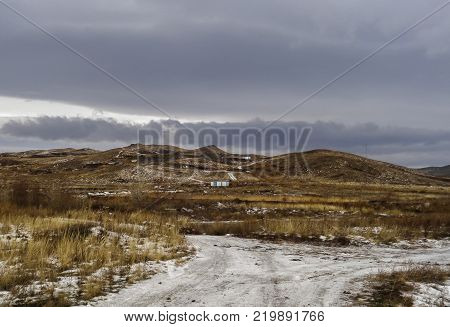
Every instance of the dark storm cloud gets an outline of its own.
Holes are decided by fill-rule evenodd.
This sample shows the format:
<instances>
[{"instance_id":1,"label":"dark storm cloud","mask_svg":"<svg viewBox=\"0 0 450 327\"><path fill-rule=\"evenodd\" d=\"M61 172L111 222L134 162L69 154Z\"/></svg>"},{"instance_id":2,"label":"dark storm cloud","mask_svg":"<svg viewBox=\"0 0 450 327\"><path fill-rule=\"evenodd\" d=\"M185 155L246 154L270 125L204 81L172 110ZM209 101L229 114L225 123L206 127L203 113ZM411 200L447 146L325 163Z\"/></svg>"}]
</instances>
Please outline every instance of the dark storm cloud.
<instances>
[{"instance_id":1,"label":"dark storm cloud","mask_svg":"<svg viewBox=\"0 0 450 327\"><path fill-rule=\"evenodd\" d=\"M194 147L215 144L231 151L248 151L272 154L301 150L296 142L289 143L290 131L297 131L296 136L300 136L304 129L311 129L310 137L304 150L323 148L352 152L411 166L424 166L434 164L449 164L450 156L447 151L450 145L450 132L425 129L409 128L381 127L372 123L347 126L341 124L326 122L279 122L263 133L258 134L268 123L257 119L247 122L211 123L201 122L184 124L183 128L177 121L169 120L158 122L153 121L146 124L122 123L112 120L54 117L41 117L33 119L7 121L0 130L0 135L18 140L40 140L49 143L62 141L76 147L80 144L99 144L103 147L125 145L139 142L144 143L144 138L138 139L138 129L148 134L155 132L161 136L163 130L170 131L171 136L177 135L177 131L186 136L185 127L195 137L189 142L182 138L171 138L170 143L185 147ZM259 147L249 143L248 133L262 139ZM212 134L220 136L215 140L201 136ZM227 138L231 130L237 138ZM161 137L158 143L164 143ZM272 139L276 135L277 140Z\"/></svg>"},{"instance_id":2,"label":"dark storm cloud","mask_svg":"<svg viewBox=\"0 0 450 327\"><path fill-rule=\"evenodd\" d=\"M63 139L70 140L109 141L122 141L127 142L136 141L138 130L155 130L159 132L164 129L173 131L187 129L197 133L202 130L209 129L218 131L227 129L254 130L262 131L268 125L269 121L256 120L245 122L229 122L225 123L209 122L181 123L175 120L153 121L146 124L138 124L119 122L112 119L100 119L55 117L46 116L21 120L9 120L0 129L0 133L20 137L31 137L46 140L58 140ZM296 122L279 122L271 126L272 131L281 130L287 135L289 129L301 130L307 128L312 128L312 135L310 141L310 147L316 148L321 147L353 147L367 144L376 145L383 145L396 144L400 145L423 144L434 144L444 141L450 142L450 131L434 131L426 129L391 127L381 127L372 123L360 124L349 126L331 122L320 122L310 123L298 121ZM274 134L261 132L261 135ZM224 143L222 145L227 146L232 145Z\"/></svg>"},{"instance_id":3,"label":"dark storm cloud","mask_svg":"<svg viewBox=\"0 0 450 327\"><path fill-rule=\"evenodd\" d=\"M38 138L44 140L91 140L96 142L105 141L114 141L118 140L123 141L129 141L136 137L137 133L133 126L121 124L113 120L97 120L78 118L50 117L40 117L35 119L28 119L24 121L9 121L4 124L0 130L2 133L13 136Z\"/></svg>"},{"instance_id":4,"label":"dark storm cloud","mask_svg":"<svg viewBox=\"0 0 450 327\"><path fill-rule=\"evenodd\" d=\"M224 121L249 119L257 116L267 120L275 118L302 98L437 6L441 2L412 0L366 2L362 1L308 1L231 0L226 2L211 0L177 1L92 1L62 2L47 0L36 1L22 0L12 2L20 11L34 19L78 50L158 104L175 118L211 119ZM444 127L450 116L447 106L450 81L450 48L446 42L450 33L449 10L441 13L287 118L298 120L324 119L352 123L366 121L411 126ZM0 95L67 102L115 112L154 115L159 113L4 8L0 5L0 72Z\"/></svg>"}]
</instances>

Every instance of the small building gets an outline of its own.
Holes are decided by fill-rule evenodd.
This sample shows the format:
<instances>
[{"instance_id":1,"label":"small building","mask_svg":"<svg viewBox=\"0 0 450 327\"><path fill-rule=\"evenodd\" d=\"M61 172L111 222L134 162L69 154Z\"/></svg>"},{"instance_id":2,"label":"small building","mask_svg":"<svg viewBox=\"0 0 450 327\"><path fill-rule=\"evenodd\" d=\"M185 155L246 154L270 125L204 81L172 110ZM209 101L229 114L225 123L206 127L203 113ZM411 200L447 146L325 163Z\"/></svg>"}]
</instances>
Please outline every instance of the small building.
<instances>
[{"instance_id":1,"label":"small building","mask_svg":"<svg viewBox=\"0 0 450 327\"><path fill-rule=\"evenodd\" d=\"M212 181L210 185L212 186L210 187L229 187L230 182L228 181Z\"/></svg>"}]
</instances>

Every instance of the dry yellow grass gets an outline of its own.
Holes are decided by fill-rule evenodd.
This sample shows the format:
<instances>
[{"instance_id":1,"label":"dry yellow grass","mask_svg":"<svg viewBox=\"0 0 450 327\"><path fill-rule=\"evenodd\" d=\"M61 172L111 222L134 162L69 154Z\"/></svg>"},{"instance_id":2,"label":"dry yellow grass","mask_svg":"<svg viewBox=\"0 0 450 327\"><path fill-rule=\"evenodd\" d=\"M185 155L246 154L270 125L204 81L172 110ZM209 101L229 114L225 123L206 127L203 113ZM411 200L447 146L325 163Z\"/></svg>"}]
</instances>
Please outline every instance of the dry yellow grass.
<instances>
[{"instance_id":1,"label":"dry yellow grass","mask_svg":"<svg viewBox=\"0 0 450 327\"><path fill-rule=\"evenodd\" d=\"M23 288L37 282L49 287L62 276L75 276L79 278L79 294L84 301L101 294L110 283L102 276L93 277L99 270L104 269L126 276L134 264L146 262L180 258L186 254L188 250L183 236L178 231L186 223L183 219L164 217L157 214L138 212L113 214L88 210L73 210L60 215L48 216L48 210L33 209L33 215L29 215L25 209L15 209L13 204L0 207L0 290L21 295ZM137 280L139 275L143 276L146 274L134 272L130 280ZM16 299L16 304L29 304L26 299ZM55 305L55 296L48 299ZM68 297L64 297L65 304ZM70 299L75 303L77 299Z\"/></svg>"},{"instance_id":2,"label":"dry yellow grass","mask_svg":"<svg viewBox=\"0 0 450 327\"><path fill-rule=\"evenodd\" d=\"M449 236L450 231L448 218L443 216L431 217L405 217L397 216L364 218L357 216L355 217L335 217L316 218L302 217L288 218L250 219L234 222L210 222L206 223L196 222L191 222L189 231L193 233L203 233L213 235L232 234L238 236L247 237L283 239L302 241L310 241L325 240L342 244L349 244L351 240L360 241L357 237L361 237L365 240L381 243L390 243L402 240L416 240L420 238L440 238Z\"/></svg>"},{"instance_id":3,"label":"dry yellow grass","mask_svg":"<svg viewBox=\"0 0 450 327\"><path fill-rule=\"evenodd\" d=\"M416 287L416 283L442 285L446 282L450 275L450 269L437 266L423 265L409 265L398 269L394 269L390 271L381 271L368 279L367 288L363 294L358 294L355 298L355 304L359 305L391 307L396 306L411 306L415 304L410 294ZM432 305L441 305L437 297Z\"/></svg>"}]
</instances>

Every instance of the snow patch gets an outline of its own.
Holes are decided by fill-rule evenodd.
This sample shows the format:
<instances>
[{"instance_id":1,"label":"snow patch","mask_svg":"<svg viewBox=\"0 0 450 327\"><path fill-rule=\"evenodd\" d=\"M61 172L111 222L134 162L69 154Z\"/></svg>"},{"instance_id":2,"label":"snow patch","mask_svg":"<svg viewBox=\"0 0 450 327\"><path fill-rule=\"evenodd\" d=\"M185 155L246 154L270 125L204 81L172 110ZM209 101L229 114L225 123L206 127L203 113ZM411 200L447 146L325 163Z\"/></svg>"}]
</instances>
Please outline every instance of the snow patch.
<instances>
[{"instance_id":1,"label":"snow patch","mask_svg":"<svg viewBox=\"0 0 450 327\"><path fill-rule=\"evenodd\" d=\"M450 284L448 281L446 285L415 283L415 290L411 295L414 302L414 306L427 306L439 306L450 307Z\"/></svg>"}]
</instances>

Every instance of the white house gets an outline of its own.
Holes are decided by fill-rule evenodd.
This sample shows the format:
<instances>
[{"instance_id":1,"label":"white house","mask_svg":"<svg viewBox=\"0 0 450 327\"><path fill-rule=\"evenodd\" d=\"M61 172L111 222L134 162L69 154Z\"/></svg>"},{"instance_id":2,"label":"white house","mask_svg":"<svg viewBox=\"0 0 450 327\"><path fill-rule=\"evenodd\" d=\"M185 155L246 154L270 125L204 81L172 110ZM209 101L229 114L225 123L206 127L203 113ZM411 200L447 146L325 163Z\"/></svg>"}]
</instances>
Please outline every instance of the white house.
<instances>
[{"instance_id":1,"label":"white house","mask_svg":"<svg viewBox=\"0 0 450 327\"><path fill-rule=\"evenodd\" d=\"M228 187L230 183L229 181L212 181L211 183L211 187Z\"/></svg>"}]
</instances>

